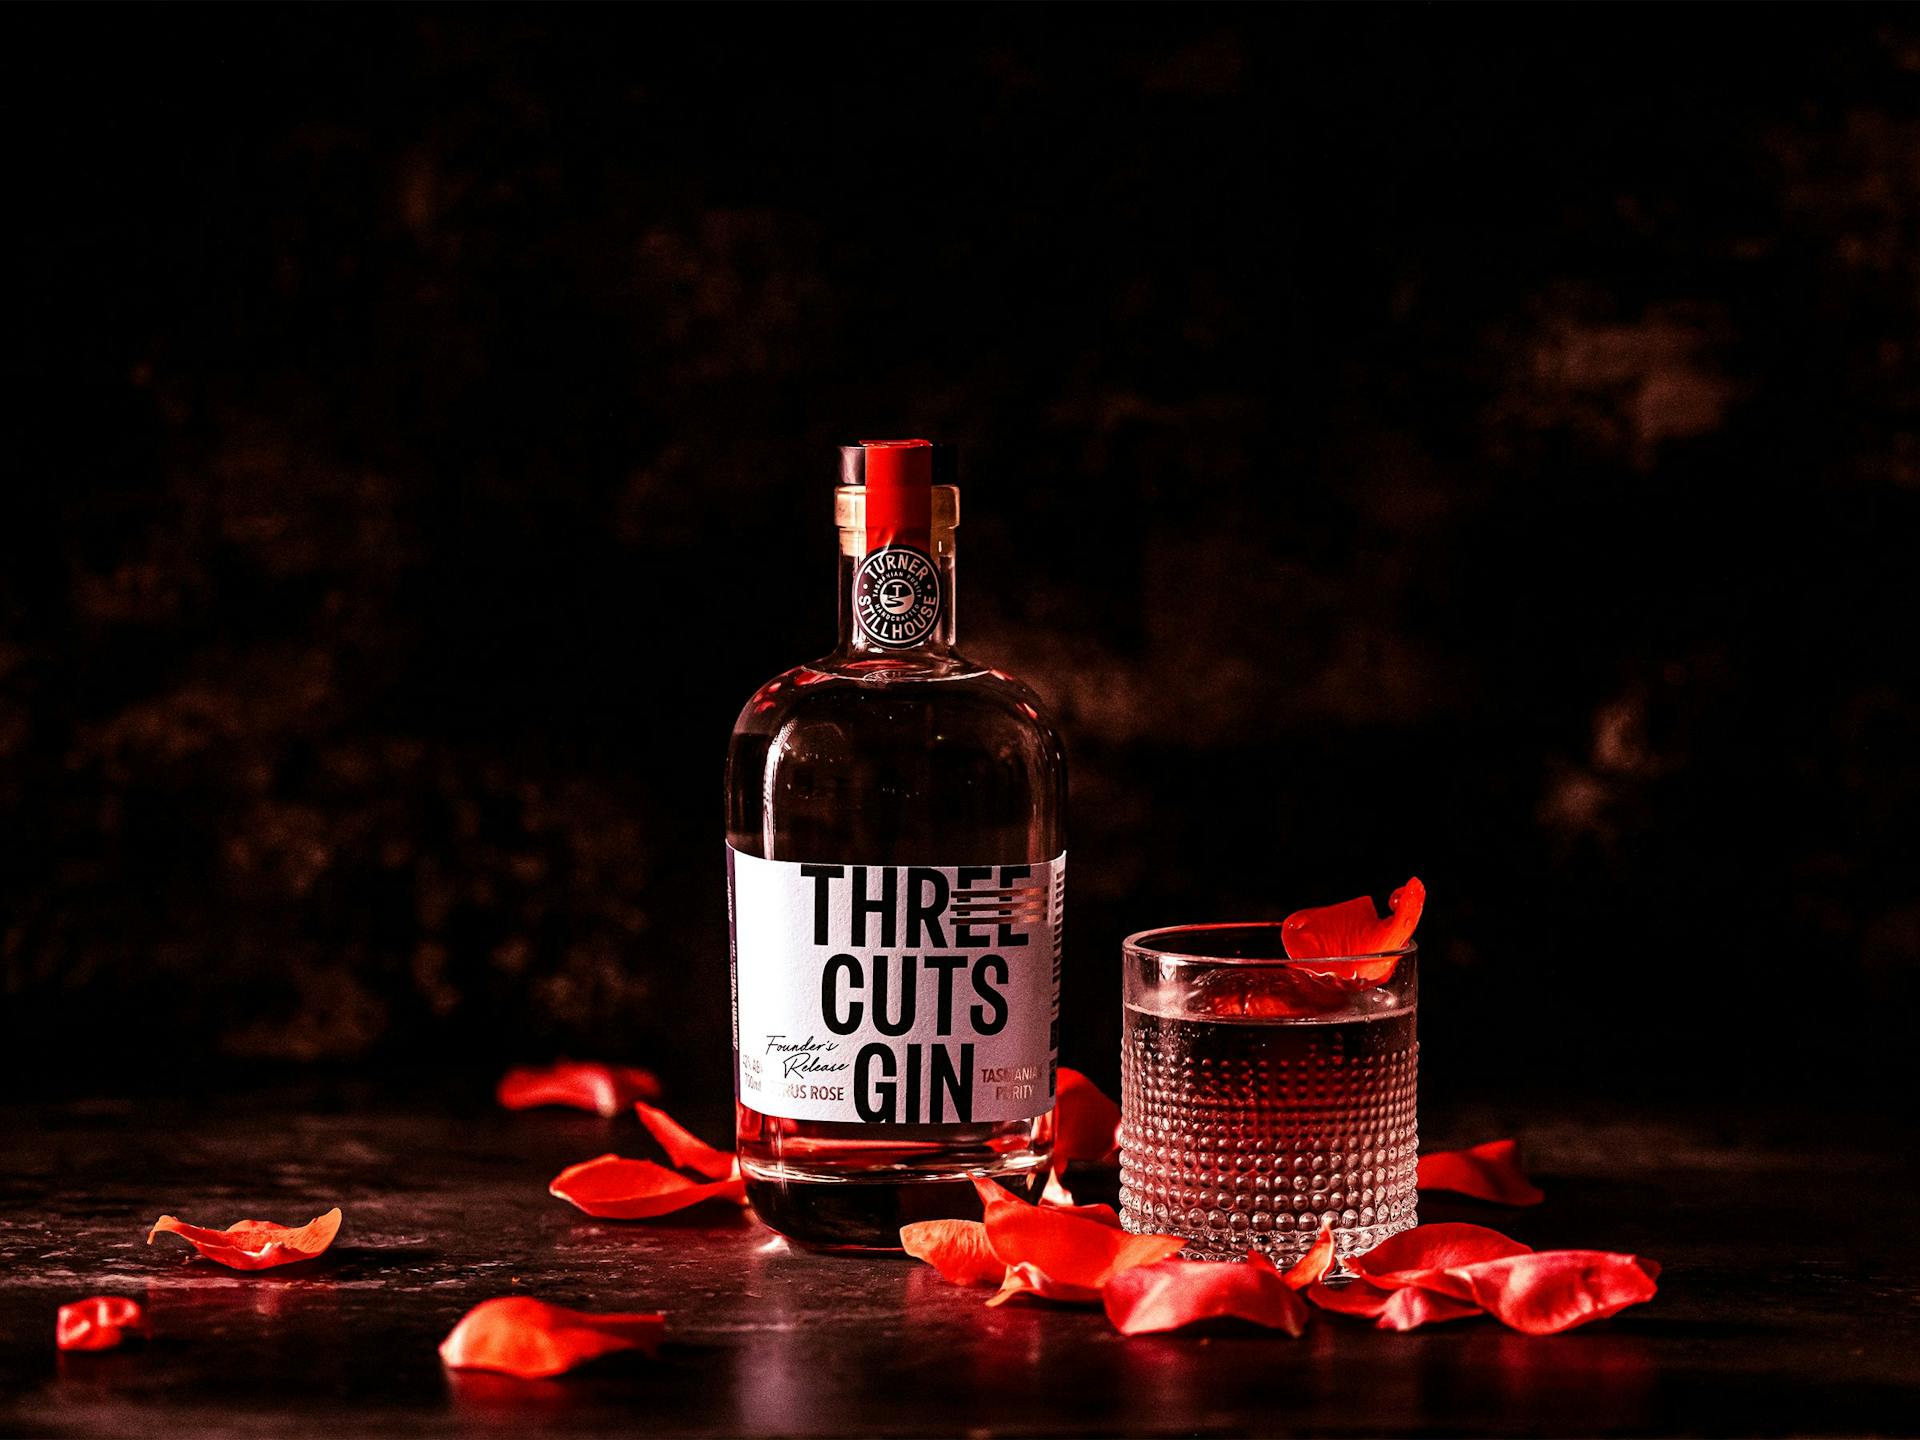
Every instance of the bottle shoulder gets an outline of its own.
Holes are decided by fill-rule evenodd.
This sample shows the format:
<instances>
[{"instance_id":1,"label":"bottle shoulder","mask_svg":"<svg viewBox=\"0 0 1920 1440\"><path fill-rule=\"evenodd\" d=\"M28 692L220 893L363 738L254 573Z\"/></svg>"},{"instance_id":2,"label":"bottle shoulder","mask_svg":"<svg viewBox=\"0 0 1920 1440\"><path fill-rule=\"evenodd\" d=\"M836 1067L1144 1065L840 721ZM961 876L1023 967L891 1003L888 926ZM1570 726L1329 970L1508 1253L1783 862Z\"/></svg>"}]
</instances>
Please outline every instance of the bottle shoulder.
<instances>
[{"instance_id":1,"label":"bottle shoulder","mask_svg":"<svg viewBox=\"0 0 1920 1440\"><path fill-rule=\"evenodd\" d=\"M1008 722L1043 733L1051 747L1059 746L1058 730L1037 693L1016 677L953 652L939 657L876 657L842 653L791 668L765 682L746 701L735 724L734 734L768 733L811 720L837 724L847 716L1001 712Z\"/></svg>"}]
</instances>

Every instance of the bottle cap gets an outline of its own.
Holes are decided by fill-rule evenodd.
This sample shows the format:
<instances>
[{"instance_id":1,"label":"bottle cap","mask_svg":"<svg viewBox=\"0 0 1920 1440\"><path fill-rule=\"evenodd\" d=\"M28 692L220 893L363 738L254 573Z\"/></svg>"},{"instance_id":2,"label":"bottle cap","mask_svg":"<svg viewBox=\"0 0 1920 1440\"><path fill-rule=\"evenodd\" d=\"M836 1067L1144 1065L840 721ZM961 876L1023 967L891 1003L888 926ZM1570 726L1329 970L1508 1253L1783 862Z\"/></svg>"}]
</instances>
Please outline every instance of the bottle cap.
<instances>
[{"instance_id":1,"label":"bottle cap","mask_svg":"<svg viewBox=\"0 0 1920 1440\"><path fill-rule=\"evenodd\" d=\"M867 554L873 554L889 547L902 547L932 557L933 485L949 483L954 470L954 447L919 439L865 441L842 447L842 485L863 485L865 492L864 523Z\"/></svg>"},{"instance_id":2,"label":"bottle cap","mask_svg":"<svg viewBox=\"0 0 1920 1440\"><path fill-rule=\"evenodd\" d=\"M864 486L872 483L870 477L876 468L902 464L927 467L926 482L933 485L952 485L957 483L957 447L948 443L914 439L896 440L868 440L841 446L841 486ZM900 452L919 452L910 456Z\"/></svg>"}]
</instances>

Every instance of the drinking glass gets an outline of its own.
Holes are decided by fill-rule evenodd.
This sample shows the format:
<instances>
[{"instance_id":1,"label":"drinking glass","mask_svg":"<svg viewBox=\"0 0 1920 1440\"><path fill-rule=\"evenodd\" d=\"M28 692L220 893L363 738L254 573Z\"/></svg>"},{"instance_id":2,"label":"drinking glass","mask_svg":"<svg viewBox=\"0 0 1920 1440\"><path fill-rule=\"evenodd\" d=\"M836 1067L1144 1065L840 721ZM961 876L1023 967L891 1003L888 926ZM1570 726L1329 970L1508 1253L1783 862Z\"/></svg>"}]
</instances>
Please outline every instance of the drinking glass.
<instances>
[{"instance_id":1,"label":"drinking glass","mask_svg":"<svg viewBox=\"0 0 1920 1440\"><path fill-rule=\"evenodd\" d=\"M1360 1253L1416 1223L1417 947L1371 956L1290 960L1277 922L1188 926L1141 932L1124 941L1123 1118L1121 1128L1122 1224L1131 1232L1182 1235L1186 1259L1237 1260L1257 1248L1284 1267L1310 1248L1324 1220L1330 1218L1339 1254Z\"/></svg>"}]
</instances>

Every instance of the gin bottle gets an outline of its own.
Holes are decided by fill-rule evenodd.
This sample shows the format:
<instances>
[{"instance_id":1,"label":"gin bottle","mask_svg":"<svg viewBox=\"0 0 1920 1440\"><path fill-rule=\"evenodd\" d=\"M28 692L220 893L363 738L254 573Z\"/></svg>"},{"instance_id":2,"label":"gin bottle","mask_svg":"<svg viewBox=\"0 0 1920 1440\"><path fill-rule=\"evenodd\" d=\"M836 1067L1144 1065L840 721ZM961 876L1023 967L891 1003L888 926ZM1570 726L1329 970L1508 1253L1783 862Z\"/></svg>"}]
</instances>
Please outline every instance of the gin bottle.
<instances>
[{"instance_id":1,"label":"gin bottle","mask_svg":"<svg viewBox=\"0 0 1920 1440\"><path fill-rule=\"evenodd\" d=\"M731 737L726 784L738 1148L750 1203L768 1226L805 1245L836 1250L898 1249L900 1226L915 1220L979 1214L971 1177L988 1176L1031 1196L1042 1186L1052 1144L1064 888L1065 763L1059 739L1032 691L1007 675L969 661L956 649L955 548L960 503L951 448L906 439L844 446L834 503L839 542L839 639L830 655L769 680L746 702Z\"/></svg>"}]
</instances>

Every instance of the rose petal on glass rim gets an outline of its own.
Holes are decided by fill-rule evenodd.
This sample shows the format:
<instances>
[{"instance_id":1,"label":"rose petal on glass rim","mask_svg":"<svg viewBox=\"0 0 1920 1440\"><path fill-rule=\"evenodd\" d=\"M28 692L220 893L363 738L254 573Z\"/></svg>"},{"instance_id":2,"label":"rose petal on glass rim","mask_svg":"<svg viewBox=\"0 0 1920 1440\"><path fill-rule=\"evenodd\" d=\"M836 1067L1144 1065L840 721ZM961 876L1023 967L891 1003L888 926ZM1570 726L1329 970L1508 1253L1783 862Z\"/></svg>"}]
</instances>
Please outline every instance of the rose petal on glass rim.
<instances>
[{"instance_id":1,"label":"rose petal on glass rim","mask_svg":"<svg viewBox=\"0 0 1920 1440\"><path fill-rule=\"evenodd\" d=\"M1529 1247L1487 1227L1458 1222L1421 1225L1395 1235L1363 1254L1346 1258L1343 1263L1348 1271L1389 1284L1413 1283L1400 1276L1533 1253Z\"/></svg>"},{"instance_id":2,"label":"rose petal on glass rim","mask_svg":"<svg viewBox=\"0 0 1920 1440\"><path fill-rule=\"evenodd\" d=\"M467 1312L442 1342L438 1351L444 1365L454 1369L482 1369L530 1379L558 1375L605 1354L636 1350L653 1355L664 1335L665 1317L660 1313L593 1313L574 1310L522 1296L488 1299Z\"/></svg>"},{"instance_id":3,"label":"rose petal on glass rim","mask_svg":"<svg viewBox=\"0 0 1920 1440\"><path fill-rule=\"evenodd\" d=\"M1320 1229L1311 1247L1284 1275L1285 1282L1293 1289L1300 1290L1324 1280L1332 1268L1335 1257L1335 1242L1330 1218L1323 1218Z\"/></svg>"},{"instance_id":4,"label":"rose petal on glass rim","mask_svg":"<svg viewBox=\"0 0 1920 1440\"><path fill-rule=\"evenodd\" d=\"M1370 897L1362 896L1340 904L1297 911L1282 922L1282 942L1289 958L1296 960L1375 956L1402 949L1409 943L1417 927L1425 901L1425 888L1416 876L1391 894L1388 917L1378 916ZM1390 977L1395 961L1375 962L1374 969L1384 968L1384 973L1369 979L1369 984L1378 984Z\"/></svg>"},{"instance_id":5,"label":"rose petal on glass rim","mask_svg":"<svg viewBox=\"0 0 1920 1440\"><path fill-rule=\"evenodd\" d=\"M1031 1205L982 1177L974 1182L984 1201L986 1238L995 1255L1012 1271L1032 1267L1020 1277L1027 1288L1048 1298L1087 1298L1084 1292L1096 1294L1117 1273L1170 1257L1187 1243L1179 1236L1135 1235L1066 1210Z\"/></svg>"},{"instance_id":6,"label":"rose petal on glass rim","mask_svg":"<svg viewBox=\"0 0 1920 1440\"><path fill-rule=\"evenodd\" d=\"M911 1223L902 1227L900 1233L903 1251L932 1266L947 1283L958 1285L998 1284L1005 1278L1006 1266L994 1253L987 1240L983 1222L957 1219L943 1219Z\"/></svg>"},{"instance_id":7,"label":"rose petal on glass rim","mask_svg":"<svg viewBox=\"0 0 1920 1440\"><path fill-rule=\"evenodd\" d=\"M1465 1282L1475 1302L1511 1328L1533 1336L1554 1334L1612 1315L1629 1306L1649 1300L1656 1294L1659 1263L1633 1255L1596 1251L1564 1250L1524 1254L1456 1268L1452 1274Z\"/></svg>"},{"instance_id":8,"label":"rose petal on glass rim","mask_svg":"<svg viewBox=\"0 0 1920 1440\"><path fill-rule=\"evenodd\" d=\"M257 1270L314 1259L331 1246L342 1224L342 1211L337 1207L297 1228L264 1221L242 1220L221 1231L188 1224L171 1215L162 1215L150 1229L146 1242L151 1246L157 1233L171 1233L180 1236L206 1258L234 1269Z\"/></svg>"},{"instance_id":9,"label":"rose petal on glass rim","mask_svg":"<svg viewBox=\"0 0 1920 1440\"><path fill-rule=\"evenodd\" d=\"M1209 1320L1232 1318L1279 1330L1296 1337L1303 1333L1308 1317L1306 1304L1266 1256L1253 1251L1244 1262L1194 1262L1171 1259L1117 1273L1105 1286L1101 1297L1107 1315L1116 1328L1129 1335L1167 1331Z\"/></svg>"},{"instance_id":10,"label":"rose petal on glass rim","mask_svg":"<svg viewBox=\"0 0 1920 1440\"><path fill-rule=\"evenodd\" d=\"M1062 1066L1058 1071L1056 1086L1056 1116L1053 1161L1056 1170L1071 1162L1107 1162L1117 1153L1117 1130L1121 1119L1119 1107L1082 1073Z\"/></svg>"},{"instance_id":11,"label":"rose petal on glass rim","mask_svg":"<svg viewBox=\"0 0 1920 1440\"><path fill-rule=\"evenodd\" d=\"M1327 962L1324 968L1310 969L1302 963L1262 968L1260 974L1228 975L1205 994L1193 996L1193 1013L1258 1018L1301 1018L1345 1009L1354 993L1376 986L1380 980L1331 973L1336 970L1355 971L1365 962ZM1389 977L1394 961L1387 961Z\"/></svg>"},{"instance_id":12,"label":"rose petal on glass rim","mask_svg":"<svg viewBox=\"0 0 1920 1440\"><path fill-rule=\"evenodd\" d=\"M719 1149L703 1141L682 1126L663 1110L643 1102L636 1102L635 1109L639 1119L665 1151L673 1165L694 1170L712 1180L725 1179L737 1174L737 1160L733 1152Z\"/></svg>"},{"instance_id":13,"label":"rose petal on glass rim","mask_svg":"<svg viewBox=\"0 0 1920 1440\"><path fill-rule=\"evenodd\" d=\"M510 1111L542 1106L565 1106L612 1117L637 1100L656 1098L663 1092L658 1078L649 1070L600 1063L561 1061L547 1067L527 1066L511 1068L496 1087L497 1102Z\"/></svg>"},{"instance_id":14,"label":"rose petal on glass rim","mask_svg":"<svg viewBox=\"0 0 1920 1440\"><path fill-rule=\"evenodd\" d=\"M1510 1138L1491 1141L1462 1150L1436 1152L1418 1157L1418 1189L1453 1192L1504 1205L1529 1206L1541 1203L1545 1195L1522 1170L1517 1142Z\"/></svg>"},{"instance_id":15,"label":"rose petal on glass rim","mask_svg":"<svg viewBox=\"0 0 1920 1440\"><path fill-rule=\"evenodd\" d=\"M130 1298L117 1296L94 1296L61 1306L56 1320L56 1346L63 1351L101 1351L117 1347L131 1336L145 1337L151 1333L142 1305Z\"/></svg>"},{"instance_id":16,"label":"rose petal on glass rim","mask_svg":"<svg viewBox=\"0 0 1920 1440\"><path fill-rule=\"evenodd\" d=\"M550 1193L567 1201L588 1215L605 1219L646 1219L672 1213L709 1200L745 1201L744 1180L738 1177L706 1182L694 1181L652 1161L628 1159L611 1153L568 1167L550 1183Z\"/></svg>"}]
</instances>

